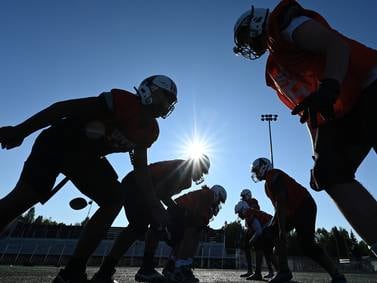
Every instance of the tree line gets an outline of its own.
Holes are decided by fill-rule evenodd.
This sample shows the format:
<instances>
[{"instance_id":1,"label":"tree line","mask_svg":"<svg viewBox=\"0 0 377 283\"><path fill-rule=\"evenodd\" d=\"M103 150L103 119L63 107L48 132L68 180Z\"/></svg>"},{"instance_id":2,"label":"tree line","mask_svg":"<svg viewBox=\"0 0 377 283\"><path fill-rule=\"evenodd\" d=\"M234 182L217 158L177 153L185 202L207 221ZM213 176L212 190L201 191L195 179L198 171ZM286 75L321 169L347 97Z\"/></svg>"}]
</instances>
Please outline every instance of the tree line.
<instances>
[{"instance_id":1,"label":"tree line","mask_svg":"<svg viewBox=\"0 0 377 283\"><path fill-rule=\"evenodd\" d=\"M315 235L316 241L320 244L331 257L341 259L360 259L365 256L372 256L367 244L363 241L358 241L354 233L341 227L333 227L329 231L324 228L317 228ZM223 229L225 233L225 245L227 249L243 248L245 232L246 231L239 220L229 223L225 223ZM292 256L303 256L302 250L298 243L297 236L294 230L288 234L287 238L288 254Z\"/></svg>"}]
</instances>

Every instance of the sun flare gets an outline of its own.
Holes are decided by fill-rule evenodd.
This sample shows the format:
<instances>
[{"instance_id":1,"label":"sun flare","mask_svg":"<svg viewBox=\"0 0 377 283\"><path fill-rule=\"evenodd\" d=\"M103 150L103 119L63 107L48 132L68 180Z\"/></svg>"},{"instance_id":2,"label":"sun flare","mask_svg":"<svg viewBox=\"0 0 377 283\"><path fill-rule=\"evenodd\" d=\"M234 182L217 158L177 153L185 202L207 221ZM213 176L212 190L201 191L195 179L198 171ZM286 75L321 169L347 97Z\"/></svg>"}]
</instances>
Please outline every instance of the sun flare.
<instances>
[{"instance_id":1,"label":"sun flare","mask_svg":"<svg viewBox=\"0 0 377 283\"><path fill-rule=\"evenodd\" d=\"M182 145L182 151L186 158L199 159L205 154L206 155L210 154L211 149L209 143L205 140L204 139L197 136L192 136L194 137L186 138Z\"/></svg>"}]
</instances>

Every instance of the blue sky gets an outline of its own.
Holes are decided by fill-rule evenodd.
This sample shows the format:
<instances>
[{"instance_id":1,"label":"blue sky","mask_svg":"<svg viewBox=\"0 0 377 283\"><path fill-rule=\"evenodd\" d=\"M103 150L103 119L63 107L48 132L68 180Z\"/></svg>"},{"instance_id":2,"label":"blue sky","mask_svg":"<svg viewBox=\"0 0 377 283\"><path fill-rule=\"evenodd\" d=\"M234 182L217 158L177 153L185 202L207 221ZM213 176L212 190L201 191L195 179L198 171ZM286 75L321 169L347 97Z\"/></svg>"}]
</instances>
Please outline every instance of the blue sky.
<instances>
[{"instance_id":1,"label":"blue sky","mask_svg":"<svg viewBox=\"0 0 377 283\"><path fill-rule=\"evenodd\" d=\"M312 165L311 152L311 143L307 130L280 102L273 91L264 85L264 67L266 56L252 62L233 55L233 26L238 17L253 4L257 7L274 7L279 1L216 0L164 1L131 0L127 1L68 0L62 1L38 0L34 1L2 0L0 4L0 83L1 89L0 126L15 125L36 112L56 101L97 95L112 88L121 88L130 90L148 76L155 74L164 74L173 78L178 86L179 101L173 114L167 120L160 120L161 135L149 152L150 162L186 157L182 150L188 140L195 134L209 143L212 166L206 181L207 185L221 184L228 190L228 201L210 226L220 228L225 221L235 221L234 206L242 189L251 188L254 195L259 201L263 210L272 213L273 209L264 192L262 183L254 184L250 178L249 165L255 158L263 156L269 157L268 123L260 121L260 114L274 113L280 116L272 125L275 166L284 170L304 186L309 187L309 171ZM353 38L361 41L371 47L377 47L377 40L375 35L377 2L363 0L357 1L306 1L300 3L323 14L334 28ZM33 134L26 139L21 147L8 151L0 150L0 197L4 196L14 187L37 134ZM44 206L36 205L37 214L67 223L77 223L85 218L88 210L74 211L68 207L69 200L81 195L70 183ZM335 225L351 229L326 193L310 191L318 205L317 227L330 228ZM367 158L357 173L358 179L377 197L377 183L374 173L377 163L374 151ZM131 169L127 154L113 154L109 158L121 178ZM126 219L123 213L113 223L117 226L126 225Z\"/></svg>"}]
</instances>

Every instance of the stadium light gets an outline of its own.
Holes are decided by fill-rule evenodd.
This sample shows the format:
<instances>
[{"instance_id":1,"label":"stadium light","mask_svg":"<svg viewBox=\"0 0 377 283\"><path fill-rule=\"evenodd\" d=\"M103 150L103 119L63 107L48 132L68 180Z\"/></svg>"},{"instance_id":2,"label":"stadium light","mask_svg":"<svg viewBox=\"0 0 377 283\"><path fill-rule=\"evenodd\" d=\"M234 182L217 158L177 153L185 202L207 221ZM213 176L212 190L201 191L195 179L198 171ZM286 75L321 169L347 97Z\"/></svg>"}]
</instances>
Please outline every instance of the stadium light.
<instances>
[{"instance_id":1,"label":"stadium light","mask_svg":"<svg viewBox=\"0 0 377 283\"><path fill-rule=\"evenodd\" d=\"M269 135L270 147L270 151L271 163L273 167L274 165L273 156L272 141L271 126L271 122L273 121L277 121L278 115L276 114L262 114L261 116L261 120L263 121L267 121L268 123Z\"/></svg>"}]
</instances>

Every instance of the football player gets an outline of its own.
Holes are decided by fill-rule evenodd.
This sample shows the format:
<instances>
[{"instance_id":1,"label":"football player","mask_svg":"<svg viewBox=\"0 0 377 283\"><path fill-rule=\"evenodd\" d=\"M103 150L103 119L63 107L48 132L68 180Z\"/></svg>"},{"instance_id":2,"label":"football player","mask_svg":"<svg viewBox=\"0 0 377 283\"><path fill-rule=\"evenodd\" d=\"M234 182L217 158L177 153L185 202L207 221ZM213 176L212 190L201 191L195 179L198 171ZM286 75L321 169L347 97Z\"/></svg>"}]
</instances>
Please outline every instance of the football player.
<instances>
[{"instance_id":1,"label":"football player","mask_svg":"<svg viewBox=\"0 0 377 283\"><path fill-rule=\"evenodd\" d=\"M124 190L124 208L129 223L116 240L111 250L104 260L99 270L94 276L93 282L115 282L113 275L116 271L115 267L124 254L135 241L146 233L150 224L150 230L147 236L144 260L143 265L136 277L137 280L150 281L157 281L164 277L154 269L153 262L154 251L158 243L159 235L163 232L153 221L153 215L154 211L149 209L145 201L147 196L141 192L136 177L136 172L132 171L122 181L122 186ZM193 180L196 184L202 182L210 167L210 162L208 156L204 155L198 159L179 160L181 159L153 163L148 166L154 188L154 193L158 199L162 201L168 208L176 204L171 198L182 191L191 187Z\"/></svg>"},{"instance_id":2,"label":"football player","mask_svg":"<svg viewBox=\"0 0 377 283\"><path fill-rule=\"evenodd\" d=\"M247 272L243 274L240 275L241 278L251 276L253 273L252 267L251 252L251 247L249 243L250 239L252 235L250 232L252 230L248 229L247 230L243 240L244 244L243 246L247 264ZM243 191L242 189L240 196L242 201L246 201L251 208L260 209L258 202L255 198L252 197L252 192L248 189L244 189Z\"/></svg>"},{"instance_id":3,"label":"football player","mask_svg":"<svg viewBox=\"0 0 377 283\"><path fill-rule=\"evenodd\" d=\"M124 198L116 172L104 156L117 152L130 152L136 181L146 196L146 204L153 213L153 221L158 225L166 225L166 213L155 196L147 167L147 151L160 135L156 118L160 117L165 118L171 113L177 100L177 89L175 83L168 76L156 75L143 80L135 94L125 90L113 89L98 96L57 102L17 125L0 128L0 141L2 148L9 149L19 146L27 136L38 130L45 128L37 137L22 170L21 175L14 189L6 196L0 200L0 232L15 218L39 202L44 203L51 197L51 190L58 175L62 173L84 194L96 202L100 206L86 225L74 252L66 267L60 271L53 282L58 283L70 282L71 283L86 282L86 264L89 257L96 248L122 207Z\"/></svg>"},{"instance_id":4,"label":"football player","mask_svg":"<svg viewBox=\"0 0 377 283\"><path fill-rule=\"evenodd\" d=\"M235 208L235 212L241 219L245 220L245 225L247 229L246 233L247 233L249 241L248 246L250 250L253 245L256 253L256 265L255 272L246 277L247 280L262 280L261 268L262 264L263 254L265 257L269 272L263 278L267 279L274 276L273 268L272 267L273 258L272 256L273 244L269 237L264 237L263 229L270 224L271 220L273 217L269 214L261 210L250 207L246 201L242 200L236 204Z\"/></svg>"},{"instance_id":5,"label":"football player","mask_svg":"<svg viewBox=\"0 0 377 283\"><path fill-rule=\"evenodd\" d=\"M371 193L359 182L355 178L355 173L371 149L377 150L377 119L375 113L375 106L377 102L377 50L370 48L355 40L347 37L337 31L317 12L304 8L296 0L281 0L273 10L253 7L239 17L234 27L234 52L252 60L257 59L268 50L268 56L265 70L266 84L276 92L279 98L295 115L299 114L301 123L306 122L310 130L314 147L314 164L310 186L317 191L325 190L338 206L341 212L377 256L377 202Z\"/></svg>"},{"instance_id":6,"label":"football player","mask_svg":"<svg viewBox=\"0 0 377 283\"><path fill-rule=\"evenodd\" d=\"M289 281L293 277L288 265L286 239L286 233L294 229L296 230L298 240L304 253L311 258L321 266L330 274L333 283L341 283L346 282L345 277L340 273L331 259L315 241L315 225L317 208L314 200L306 189L280 169L274 169L270 161L266 158L258 158L252 163L251 170L252 180L257 181L265 180L265 193L270 199L275 209L275 214L270 226L265 228L272 231L276 239L275 247L277 251L279 262L279 271L270 282L276 283Z\"/></svg>"},{"instance_id":7,"label":"football player","mask_svg":"<svg viewBox=\"0 0 377 283\"><path fill-rule=\"evenodd\" d=\"M173 205L168 208L168 217L169 215L168 229L171 234L171 237L168 243L172 248L172 252L169 260L162 272L170 282L179 283L192 283L199 282L199 279L195 277L192 271L193 260L198 248L201 232L218 213L221 208L221 204L225 203L227 196L226 190L221 185L215 185L210 188L204 184L201 189L190 192L175 199L176 206Z\"/></svg>"}]
</instances>

